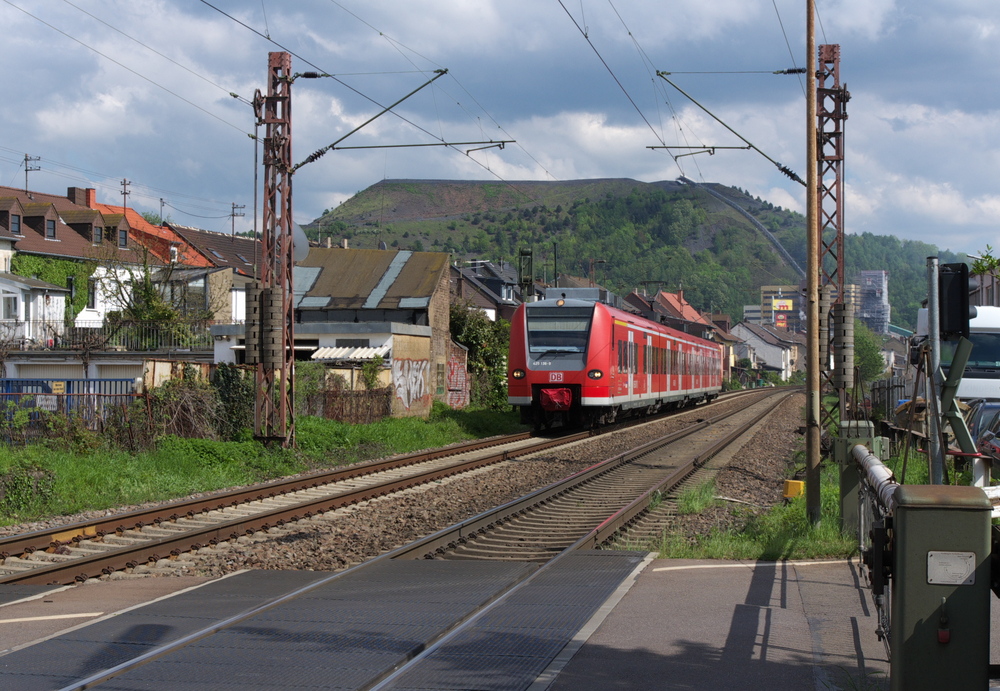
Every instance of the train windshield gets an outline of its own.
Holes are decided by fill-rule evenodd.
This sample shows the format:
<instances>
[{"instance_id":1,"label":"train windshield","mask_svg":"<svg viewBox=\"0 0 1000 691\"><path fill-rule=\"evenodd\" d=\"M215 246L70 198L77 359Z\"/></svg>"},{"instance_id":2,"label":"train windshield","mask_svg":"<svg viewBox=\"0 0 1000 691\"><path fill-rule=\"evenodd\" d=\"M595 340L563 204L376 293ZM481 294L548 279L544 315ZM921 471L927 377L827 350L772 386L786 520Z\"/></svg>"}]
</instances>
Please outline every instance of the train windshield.
<instances>
[{"instance_id":1,"label":"train windshield","mask_svg":"<svg viewBox=\"0 0 1000 691\"><path fill-rule=\"evenodd\" d=\"M527 307L526 312L528 347L530 353L563 352L561 353L582 353L586 351L590 326L594 307Z\"/></svg>"},{"instance_id":2,"label":"train windshield","mask_svg":"<svg viewBox=\"0 0 1000 691\"><path fill-rule=\"evenodd\" d=\"M969 337L973 345L966 368L975 369L979 368L992 369L1000 368L1000 333L988 332L972 332ZM941 365L946 371L952 361L957 341L949 341L941 340Z\"/></svg>"}]
</instances>

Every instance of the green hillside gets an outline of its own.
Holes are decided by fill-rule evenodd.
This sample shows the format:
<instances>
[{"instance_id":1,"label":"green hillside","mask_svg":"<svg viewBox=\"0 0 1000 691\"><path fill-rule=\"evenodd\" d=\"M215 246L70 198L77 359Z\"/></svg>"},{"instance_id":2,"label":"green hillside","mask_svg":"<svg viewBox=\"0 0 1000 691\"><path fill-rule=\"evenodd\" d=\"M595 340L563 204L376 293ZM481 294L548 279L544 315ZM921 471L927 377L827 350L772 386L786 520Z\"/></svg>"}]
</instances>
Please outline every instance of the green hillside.
<instances>
[{"instance_id":1,"label":"green hillside","mask_svg":"<svg viewBox=\"0 0 1000 691\"><path fill-rule=\"evenodd\" d=\"M586 278L594 259L596 281L623 295L643 285L684 290L685 297L700 310L724 311L739 320L744 305L759 302L760 285L799 284L799 275L761 231L735 209L711 194L706 187L747 211L776 238L799 267L806 267L804 216L781 208L732 187L665 182L643 183L628 178L558 182L519 182L386 180L369 187L305 227L310 239L358 248L377 248L380 242L391 248L451 252L457 261L480 259L513 261L520 248L532 247L536 276L551 281L554 271ZM939 252L933 245L868 234L845 238L846 277L850 283L859 270L887 269L894 324L911 328L925 291L925 259ZM946 252L941 261L960 260Z\"/></svg>"}]
</instances>

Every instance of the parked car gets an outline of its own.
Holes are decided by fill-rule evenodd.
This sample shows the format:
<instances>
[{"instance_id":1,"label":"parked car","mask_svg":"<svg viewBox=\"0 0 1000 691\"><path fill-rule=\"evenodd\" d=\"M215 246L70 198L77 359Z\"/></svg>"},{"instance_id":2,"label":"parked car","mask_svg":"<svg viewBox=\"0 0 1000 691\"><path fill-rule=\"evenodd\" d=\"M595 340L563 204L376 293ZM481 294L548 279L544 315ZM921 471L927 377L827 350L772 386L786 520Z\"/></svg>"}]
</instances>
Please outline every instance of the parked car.
<instances>
[{"instance_id":1,"label":"parked car","mask_svg":"<svg viewBox=\"0 0 1000 691\"><path fill-rule=\"evenodd\" d=\"M1000 400L978 399L969 402L969 408L965 415L966 424L973 442L977 441L981 431L984 430L986 425L997 412L1000 412Z\"/></svg>"}]
</instances>

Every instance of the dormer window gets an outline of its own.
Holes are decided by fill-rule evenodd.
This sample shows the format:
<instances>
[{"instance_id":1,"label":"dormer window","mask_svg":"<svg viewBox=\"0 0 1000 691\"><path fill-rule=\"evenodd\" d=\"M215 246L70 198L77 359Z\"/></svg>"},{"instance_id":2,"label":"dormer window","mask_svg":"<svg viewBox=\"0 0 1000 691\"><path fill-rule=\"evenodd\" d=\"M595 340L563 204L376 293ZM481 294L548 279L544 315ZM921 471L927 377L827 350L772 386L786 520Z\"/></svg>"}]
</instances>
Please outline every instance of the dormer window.
<instances>
[{"instance_id":1,"label":"dormer window","mask_svg":"<svg viewBox=\"0 0 1000 691\"><path fill-rule=\"evenodd\" d=\"M47 219L45 223L45 235L46 239L56 239L56 224L55 220Z\"/></svg>"},{"instance_id":2,"label":"dormer window","mask_svg":"<svg viewBox=\"0 0 1000 691\"><path fill-rule=\"evenodd\" d=\"M10 218L10 232L15 235L22 235L21 226L21 215L12 214Z\"/></svg>"},{"instance_id":3,"label":"dormer window","mask_svg":"<svg viewBox=\"0 0 1000 691\"><path fill-rule=\"evenodd\" d=\"M128 241L128 233L127 229L118 229L118 248L126 248Z\"/></svg>"},{"instance_id":4,"label":"dormer window","mask_svg":"<svg viewBox=\"0 0 1000 691\"><path fill-rule=\"evenodd\" d=\"M104 228L96 225L92 229L92 238L93 244L97 245L102 244L104 232Z\"/></svg>"}]
</instances>

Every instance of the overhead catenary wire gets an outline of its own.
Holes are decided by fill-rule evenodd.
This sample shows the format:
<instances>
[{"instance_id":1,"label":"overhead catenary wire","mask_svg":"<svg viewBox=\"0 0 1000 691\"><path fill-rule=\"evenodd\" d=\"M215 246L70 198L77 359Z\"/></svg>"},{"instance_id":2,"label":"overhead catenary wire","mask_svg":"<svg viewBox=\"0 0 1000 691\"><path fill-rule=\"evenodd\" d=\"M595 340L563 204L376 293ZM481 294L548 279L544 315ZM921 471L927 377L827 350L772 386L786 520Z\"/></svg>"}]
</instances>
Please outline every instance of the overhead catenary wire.
<instances>
[{"instance_id":1,"label":"overhead catenary wire","mask_svg":"<svg viewBox=\"0 0 1000 691\"><path fill-rule=\"evenodd\" d=\"M222 86L194 70L184 65L128 34L97 16L68 0L63 0L64 3L76 9L124 37L130 40L174 65L184 70L190 74L236 98L246 105L251 105L250 101L235 93L232 90Z\"/></svg>"},{"instance_id":2,"label":"overhead catenary wire","mask_svg":"<svg viewBox=\"0 0 1000 691\"><path fill-rule=\"evenodd\" d=\"M265 39L285 52L319 71L367 101L384 109L386 108L375 99L340 79L334 74L324 71L311 61L301 56L247 24L205 0L200 0L203 4L216 11L258 36ZM394 110L385 111L418 130L439 141L438 145L447 147L465 154L454 145L443 141L428 130L402 115ZM517 191L521 192L508 181L473 157L467 157L502 182L510 186Z\"/></svg>"},{"instance_id":3,"label":"overhead catenary wire","mask_svg":"<svg viewBox=\"0 0 1000 691\"><path fill-rule=\"evenodd\" d=\"M665 143L660 135L646 117L615 73L597 48L588 36L588 32L583 29L566 7L562 0L557 0L559 4L592 49L613 79L625 95L628 100L639 115L649 128L660 143Z\"/></svg>"},{"instance_id":4,"label":"overhead catenary wire","mask_svg":"<svg viewBox=\"0 0 1000 691\"><path fill-rule=\"evenodd\" d=\"M762 156L776 166L778 170L791 179L805 186L806 184L794 171L772 158L735 130L669 79L667 78L668 72L657 71L658 76L676 89L693 103L703 110L707 114Z\"/></svg>"},{"instance_id":5,"label":"overhead catenary wire","mask_svg":"<svg viewBox=\"0 0 1000 691\"><path fill-rule=\"evenodd\" d=\"M776 4L776 0L772 0L772 2L787 49L792 60L792 64L797 68L794 53L789 42L787 34L784 28L780 13ZM799 82L804 96L806 96L806 88L804 83L799 76ZM803 67L801 73L805 74L805 70Z\"/></svg>"},{"instance_id":6,"label":"overhead catenary wire","mask_svg":"<svg viewBox=\"0 0 1000 691\"><path fill-rule=\"evenodd\" d=\"M2 0L3 2L78 44L102 57L141 79L175 97L202 112L212 118L236 130L246 134L245 130L185 98L181 95L102 52L17 5L10 0Z\"/></svg>"}]
</instances>

